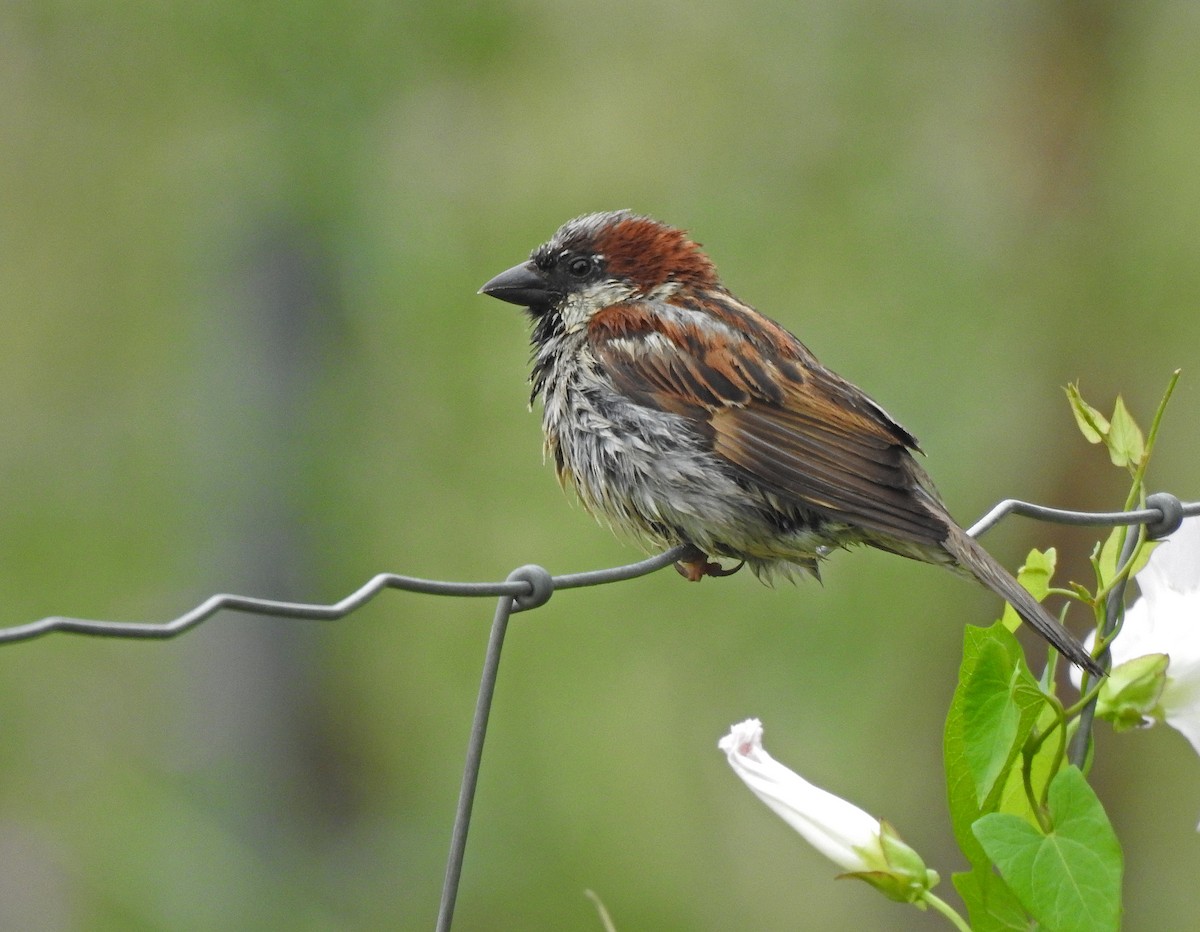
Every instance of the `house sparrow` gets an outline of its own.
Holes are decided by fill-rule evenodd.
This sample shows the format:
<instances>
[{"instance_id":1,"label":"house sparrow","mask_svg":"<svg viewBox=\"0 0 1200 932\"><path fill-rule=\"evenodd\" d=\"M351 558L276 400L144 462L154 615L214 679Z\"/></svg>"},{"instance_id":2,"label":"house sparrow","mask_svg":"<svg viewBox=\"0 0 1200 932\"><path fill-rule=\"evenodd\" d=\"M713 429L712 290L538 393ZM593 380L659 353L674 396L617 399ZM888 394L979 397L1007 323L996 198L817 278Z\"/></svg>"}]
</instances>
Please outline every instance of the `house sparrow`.
<instances>
[{"instance_id":1,"label":"house sparrow","mask_svg":"<svg viewBox=\"0 0 1200 932\"><path fill-rule=\"evenodd\" d=\"M918 442L865 393L828 369L791 333L738 299L723 285L712 262L684 232L626 210L586 215L567 222L525 262L489 280L480 292L526 308L532 320L532 401L542 395L545 446L563 483L572 485L587 508L615 527L656 546L690 545L678 568L690 579L727 574L710 556L742 560L760 577L803 570L817 576L818 562L832 549L861 543L970 575L1012 604L1019 615L1070 661L1096 675L1103 672L1094 659L1010 574L955 523L914 455Z\"/></svg>"}]
</instances>

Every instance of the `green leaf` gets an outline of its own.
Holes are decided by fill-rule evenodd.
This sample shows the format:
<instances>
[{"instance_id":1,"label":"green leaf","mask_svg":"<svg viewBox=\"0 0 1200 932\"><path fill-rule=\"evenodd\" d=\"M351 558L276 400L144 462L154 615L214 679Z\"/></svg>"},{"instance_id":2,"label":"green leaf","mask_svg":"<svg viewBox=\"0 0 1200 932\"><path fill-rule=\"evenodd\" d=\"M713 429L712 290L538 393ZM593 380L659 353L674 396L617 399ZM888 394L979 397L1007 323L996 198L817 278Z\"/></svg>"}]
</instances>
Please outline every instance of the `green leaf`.
<instances>
[{"instance_id":1,"label":"green leaf","mask_svg":"<svg viewBox=\"0 0 1200 932\"><path fill-rule=\"evenodd\" d=\"M1097 558L1098 563L1099 585L1106 588L1115 577L1118 569L1117 564L1124 541L1124 532L1129 529L1122 527L1115 527L1104 541ZM1158 545L1158 541L1143 541L1131 559L1129 579L1145 567L1153 551Z\"/></svg>"},{"instance_id":2,"label":"green leaf","mask_svg":"<svg viewBox=\"0 0 1200 932\"><path fill-rule=\"evenodd\" d=\"M1141 571L1147 564L1153 551L1157 548L1161 541L1146 540L1140 546L1131 561L1129 577L1131 578Z\"/></svg>"},{"instance_id":3,"label":"green leaf","mask_svg":"<svg viewBox=\"0 0 1200 932\"><path fill-rule=\"evenodd\" d=\"M1135 658L1117 666L1101 684L1096 710L1096 716L1110 721L1117 732L1143 727L1153 718L1161 714L1159 704L1165 684L1169 659L1166 653L1154 653Z\"/></svg>"},{"instance_id":4,"label":"green leaf","mask_svg":"<svg viewBox=\"0 0 1200 932\"><path fill-rule=\"evenodd\" d=\"M1052 735L1041 744L1029 765L1029 780L1035 798L1043 799L1045 789L1053 777L1066 763L1061 749L1064 743L1056 739L1060 736ZM993 810L1020 816L1032 824L1037 824L1037 814L1033 812L1025 787L1022 768L1014 766L1009 770L1006 782ZM1053 726L1055 719L1055 712L1048 703L1043 705L1036 727L1041 732Z\"/></svg>"},{"instance_id":5,"label":"green leaf","mask_svg":"<svg viewBox=\"0 0 1200 932\"><path fill-rule=\"evenodd\" d=\"M974 828L976 837L1024 908L1048 930L1059 932L1116 932L1120 925L1123 860L1119 843L1097 797L1077 767L1066 767L1051 782L1048 800L1049 830L1046 834L1020 817L1006 813L991 813L980 818Z\"/></svg>"},{"instance_id":6,"label":"green leaf","mask_svg":"<svg viewBox=\"0 0 1200 932\"><path fill-rule=\"evenodd\" d=\"M1090 590L1081 584L1073 581L1068 583L1068 586L1079 598L1084 604L1091 604L1094 598ZM1096 550L1100 549L1097 546Z\"/></svg>"},{"instance_id":7,"label":"green leaf","mask_svg":"<svg viewBox=\"0 0 1200 932\"><path fill-rule=\"evenodd\" d=\"M1119 467L1136 467L1141 464L1146 454L1146 445L1142 432L1132 417L1120 396L1116 400L1111 421L1107 419L1096 409L1083 400L1076 383L1070 383L1065 390L1078 427L1087 441L1094 444L1103 443L1108 450L1112 462Z\"/></svg>"},{"instance_id":8,"label":"green leaf","mask_svg":"<svg viewBox=\"0 0 1200 932\"><path fill-rule=\"evenodd\" d=\"M1070 383L1065 389L1078 426L1085 439L1090 443L1096 444L1102 442L1108 434L1110 429L1110 424L1099 411L1087 404L1080 395L1077 383Z\"/></svg>"},{"instance_id":9,"label":"green leaf","mask_svg":"<svg viewBox=\"0 0 1200 932\"><path fill-rule=\"evenodd\" d=\"M1028 555L1024 565L1018 570L1017 581L1040 602L1048 595L1050 581L1055 571L1057 555L1055 548L1048 548L1044 553L1034 548ZM1022 621L1010 604L1006 603L1002 619L1003 624L1008 631L1015 631L1020 625Z\"/></svg>"},{"instance_id":10,"label":"green leaf","mask_svg":"<svg viewBox=\"0 0 1200 932\"><path fill-rule=\"evenodd\" d=\"M1029 932L1030 922L1027 914L1010 888L991 868L987 867L953 875L951 880L967 908L972 932Z\"/></svg>"},{"instance_id":11,"label":"green leaf","mask_svg":"<svg viewBox=\"0 0 1200 932\"><path fill-rule=\"evenodd\" d=\"M1020 750L1045 701L1028 671L1015 638L998 624L986 629L972 626L965 628L963 656L958 682L947 718L944 742L944 754L948 799L954 832L961 849L974 867L990 867L990 862L971 829L974 823L984 813L995 811L1005 783Z\"/></svg>"},{"instance_id":12,"label":"green leaf","mask_svg":"<svg viewBox=\"0 0 1200 932\"><path fill-rule=\"evenodd\" d=\"M997 638L982 645L976 665L963 687L963 726L964 750L975 786L977 800L982 806L1001 778L1006 776L1027 737L1035 724L1045 702L1041 690L1014 654L1020 652L999 641L999 631L1012 638L1004 628L997 628Z\"/></svg>"},{"instance_id":13,"label":"green leaf","mask_svg":"<svg viewBox=\"0 0 1200 932\"><path fill-rule=\"evenodd\" d=\"M1099 584L1101 588L1107 587L1115 577L1117 568L1117 563L1127 528L1119 526L1113 528L1101 546L1098 557Z\"/></svg>"},{"instance_id":14,"label":"green leaf","mask_svg":"<svg viewBox=\"0 0 1200 932\"><path fill-rule=\"evenodd\" d=\"M961 850L972 864L989 870L990 862L972 831L973 824L985 810L978 800L975 780L967 758L965 734L965 703L964 686L976 662L974 642L979 628L969 625L965 632L963 659L960 670L960 680L949 709L944 736L944 766L946 774L948 801L954 834Z\"/></svg>"},{"instance_id":15,"label":"green leaf","mask_svg":"<svg viewBox=\"0 0 1200 932\"><path fill-rule=\"evenodd\" d=\"M1048 595L1050 581L1055 571L1057 556L1056 549L1052 547L1043 552L1036 549L1031 550L1024 564L1018 572L1018 582L1040 602Z\"/></svg>"},{"instance_id":16,"label":"green leaf","mask_svg":"<svg viewBox=\"0 0 1200 932\"><path fill-rule=\"evenodd\" d=\"M1113 464L1119 467L1131 466L1136 467L1140 464L1145 454L1145 442L1142 432L1128 411L1122 398L1118 396L1115 405L1109 431L1105 440Z\"/></svg>"},{"instance_id":17,"label":"green leaf","mask_svg":"<svg viewBox=\"0 0 1200 932\"><path fill-rule=\"evenodd\" d=\"M1149 432L1146 443L1146 453L1147 459L1154 448L1157 436L1166 408L1175 389L1182 370L1176 368L1169 379L1167 386L1152 418Z\"/></svg>"}]
</instances>

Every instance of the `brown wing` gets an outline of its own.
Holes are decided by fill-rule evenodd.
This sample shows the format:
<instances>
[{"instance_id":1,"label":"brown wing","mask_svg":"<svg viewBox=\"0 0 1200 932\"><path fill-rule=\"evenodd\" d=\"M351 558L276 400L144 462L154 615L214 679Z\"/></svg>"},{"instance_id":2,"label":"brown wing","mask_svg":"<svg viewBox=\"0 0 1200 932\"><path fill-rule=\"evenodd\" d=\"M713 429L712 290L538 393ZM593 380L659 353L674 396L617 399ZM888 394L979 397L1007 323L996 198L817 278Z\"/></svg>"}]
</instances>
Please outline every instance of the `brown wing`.
<instances>
[{"instance_id":1,"label":"brown wing","mask_svg":"<svg viewBox=\"0 0 1200 932\"><path fill-rule=\"evenodd\" d=\"M935 498L911 452L917 441L859 389L822 367L804 346L782 328L727 296L718 305L706 306L719 322L699 330L697 312L683 304L619 305L598 313L588 324L593 350L612 375L616 387L637 403L691 417L702 434L711 438L712 450L749 478L785 500L865 530L905 540L936 545L946 538L947 528Z\"/></svg>"}]
</instances>

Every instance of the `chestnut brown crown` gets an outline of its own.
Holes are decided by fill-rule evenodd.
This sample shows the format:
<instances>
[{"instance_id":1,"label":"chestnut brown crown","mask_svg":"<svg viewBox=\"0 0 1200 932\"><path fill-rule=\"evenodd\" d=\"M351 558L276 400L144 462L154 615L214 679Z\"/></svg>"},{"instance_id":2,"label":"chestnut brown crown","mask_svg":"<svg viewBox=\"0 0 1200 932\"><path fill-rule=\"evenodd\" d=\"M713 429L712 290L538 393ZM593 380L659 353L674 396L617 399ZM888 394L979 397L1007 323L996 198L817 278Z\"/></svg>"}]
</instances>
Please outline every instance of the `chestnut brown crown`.
<instances>
[{"instance_id":1,"label":"chestnut brown crown","mask_svg":"<svg viewBox=\"0 0 1200 932\"><path fill-rule=\"evenodd\" d=\"M528 261L498 275L481 288L481 293L528 307L536 315L561 302L566 296L600 282L615 280L631 285L638 294L649 295L669 286L724 291L713 263L683 231L626 209L585 215L564 223L549 241L534 250Z\"/></svg>"}]
</instances>

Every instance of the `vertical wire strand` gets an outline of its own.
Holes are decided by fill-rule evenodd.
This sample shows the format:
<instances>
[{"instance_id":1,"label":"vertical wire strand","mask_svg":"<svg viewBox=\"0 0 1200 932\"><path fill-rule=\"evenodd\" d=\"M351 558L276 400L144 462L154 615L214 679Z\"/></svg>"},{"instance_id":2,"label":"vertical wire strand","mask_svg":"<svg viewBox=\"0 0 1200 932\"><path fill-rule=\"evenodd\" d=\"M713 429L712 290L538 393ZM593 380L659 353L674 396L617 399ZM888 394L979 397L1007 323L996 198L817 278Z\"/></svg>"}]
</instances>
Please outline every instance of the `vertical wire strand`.
<instances>
[{"instance_id":1,"label":"vertical wire strand","mask_svg":"<svg viewBox=\"0 0 1200 932\"><path fill-rule=\"evenodd\" d=\"M1086 762L1092 741L1092 727L1099 695L1092 698L1080 712L1077 729L1071 741L1068 753L1069 762L1082 770ZM1124 608L1124 598L1128 580L1126 576L1110 591L1105 604L1105 618L1098 636L1107 639L1116 629ZM1120 571L1129 563L1137 549L1141 535L1137 527L1131 526L1126 529L1126 534L1116 566ZM1112 662L1107 646L1098 660L1106 671Z\"/></svg>"},{"instance_id":2,"label":"vertical wire strand","mask_svg":"<svg viewBox=\"0 0 1200 932\"><path fill-rule=\"evenodd\" d=\"M468 746L452 834L436 928L437 932L449 932L455 908L485 736L498 673L501 651L508 623L515 604L513 597L502 596L498 601L486 651L481 679Z\"/></svg>"}]
</instances>

